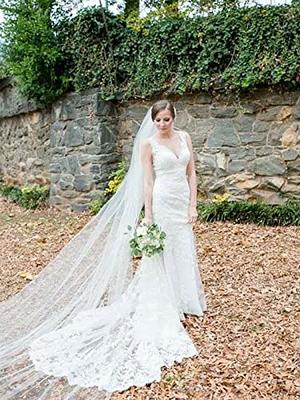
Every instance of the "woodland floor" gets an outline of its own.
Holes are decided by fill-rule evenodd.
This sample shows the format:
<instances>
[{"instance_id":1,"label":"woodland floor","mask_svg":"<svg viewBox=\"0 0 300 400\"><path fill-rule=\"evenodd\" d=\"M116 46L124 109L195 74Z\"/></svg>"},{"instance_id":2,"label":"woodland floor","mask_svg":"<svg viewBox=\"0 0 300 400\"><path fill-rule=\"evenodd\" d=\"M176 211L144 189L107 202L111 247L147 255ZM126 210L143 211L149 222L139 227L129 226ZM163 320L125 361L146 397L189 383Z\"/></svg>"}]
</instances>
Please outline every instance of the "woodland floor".
<instances>
[{"instance_id":1,"label":"woodland floor","mask_svg":"<svg viewBox=\"0 0 300 400\"><path fill-rule=\"evenodd\" d=\"M185 360L169 369L164 368L160 382L114 394L111 400L229 400L233 399L250 400L291 400L300 398L299 357L299 275L300 253L300 229L295 227L259 227L255 225L239 225L218 222L209 224L197 223L194 227L197 243L198 258L208 303L208 309L203 318L189 316L184 323L199 351L199 356ZM17 292L52 259L68 241L92 217L87 214L64 213L50 208L36 211L27 211L0 198L0 302Z\"/></svg>"}]
</instances>

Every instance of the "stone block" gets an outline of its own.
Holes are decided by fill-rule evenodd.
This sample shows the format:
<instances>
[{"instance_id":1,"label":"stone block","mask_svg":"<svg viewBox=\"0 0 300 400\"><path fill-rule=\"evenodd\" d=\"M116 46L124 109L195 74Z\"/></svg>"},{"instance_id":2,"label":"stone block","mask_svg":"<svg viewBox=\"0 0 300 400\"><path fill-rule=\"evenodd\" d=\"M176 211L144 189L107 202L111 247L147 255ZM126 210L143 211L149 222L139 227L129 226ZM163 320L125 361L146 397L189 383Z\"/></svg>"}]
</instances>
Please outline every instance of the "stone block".
<instances>
[{"instance_id":1,"label":"stone block","mask_svg":"<svg viewBox=\"0 0 300 400\"><path fill-rule=\"evenodd\" d=\"M298 156L300 149L298 150L293 148L289 148L291 149L288 149L281 151L281 153L283 160L287 161L291 161L296 159Z\"/></svg>"},{"instance_id":2,"label":"stone block","mask_svg":"<svg viewBox=\"0 0 300 400\"><path fill-rule=\"evenodd\" d=\"M52 173L50 176L50 182L54 184L58 183L60 177L60 173Z\"/></svg>"},{"instance_id":3,"label":"stone block","mask_svg":"<svg viewBox=\"0 0 300 400\"><path fill-rule=\"evenodd\" d=\"M232 121L228 120L218 120L212 132L209 134L206 145L208 147L237 146L239 145L239 138L235 131Z\"/></svg>"},{"instance_id":4,"label":"stone block","mask_svg":"<svg viewBox=\"0 0 300 400\"><path fill-rule=\"evenodd\" d=\"M93 174L100 174L101 172L101 165L93 164L90 167L90 172Z\"/></svg>"},{"instance_id":5,"label":"stone block","mask_svg":"<svg viewBox=\"0 0 300 400\"><path fill-rule=\"evenodd\" d=\"M80 192L87 192L91 190L93 185L93 181L91 176L89 175L75 175L74 184L74 189Z\"/></svg>"},{"instance_id":6,"label":"stone block","mask_svg":"<svg viewBox=\"0 0 300 400\"><path fill-rule=\"evenodd\" d=\"M59 181L59 186L61 190L66 190L75 188L74 187L73 183L74 181L74 176L70 174L62 174Z\"/></svg>"},{"instance_id":7,"label":"stone block","mask_svg":"<svg viewBox=\"0 0 300 400\"><path fill-rule=\"evenodd\" d=\"M199 161L200 165L199 167L200 171L200 173L204 175L213 173L217 166L216 163L216 157L213 155L205 153L198 153L196 156L197 161Z\"/></svg>"},{"instance_id":8,"label":"stone block","mask_svg":"<svg viewBox=\"0 0 300 400\"><path fill-rule=\"evenodd\" d=\"M129 105L127 109L126 116L128 118L132 118L136 121L137 121L141 122L144 118L148 110L149 109L145 106L135 105Z\"/></svg>"},{"instance_id":9,"label":"stone block","mask_svg":"<svg viewBox=\"0 0 300 400\"><path fill-rule=\"evenodd\" d=\"M85 211L89 209L89 204L76 203L72 203L71 206L71 210L75 212L79 212L80 213Z\"/></svg>"},{"instance_id":10,"label":"stone block","mask_svg":"<svg viewBox=\"0 0 300 400\"><path fill-rule=\"evenodd\" d=\"M77 197L78 195L78 193L76 191L72 190L64 190L63 195L65 198L69 199L73 199Z\"/></svg>"},{"instance_id":11,"label":"stone block","mask_svg":"<svg viewBox=\"0 0 300 400\"><path fill-rule=\"evenodd\" d=\"M271 121L276 121L280 115L280 114L282 111L282 107L280 106L274 106L262 111L257 114L257 118L258 120L270 122Z\"/></svg>"},{"instance_id":12,"label":"stone block","mask_svg":"<svg viewBox=\"0 0 300 400\"><path fill-rule=\"evenodd\" d=\"M71 122L67 127L64 137L63 144L68 147L75 147L80 146L84 144L84 137L82 129L75 123L77 122Z\"/></svg>"},{"instance_id":13,"label":"stone block","mask_svg":"<svg viewBox=\"0 0 300 400\"><path fill-rule=\"evenodd\" d=\"M227 149L227 151L229 155L231 160L237 160L250 161L255 159L256 157L255 149L250 147L240 147L236 148L231 148Z\"/></svg>"},{"instance_id":14,"label":"stone block","mask_svg":"<svg viewBox=\"0 0 300 400\"><path fill-rule=\"evenodd\" d=\"M287 123L285 123L275 122L271 124L270 129L268 133L267 140L267 144L273 146L281 146L282 144L282 138L285 131L289 128L289 124Z\"/></svg>"},{"instance_id":15,"label":"stone block","mask_svg":"<svg viewBox=\"0 0 300 400\"><path fill-rule=\"evenodd\" d=\"M56 174L61 172L61 165L58 163L50 163L49 166L49 172L52 173Z\"/></svg>"},{"instance_id":16,"label":"stone block","mask_svg":"<svg viewBox=\"0 0 300 400\"><path fill-rule=\"evenodd\" d=\"M260 180L257 178L255 179L250 179L242 181L236 183L236 185L239 189L243 189L248 190L252 189L256 187L260 184Z\"/></svg>"},{"instance_id":17,"label":"stone block","mask_svg":"<svg viewBox=\"0 0 300 400\"><path fill-rule=\"evenodd\" d=\"M300 200L300 186L297 184L286 183L281 189L282 193L284 193L286 197L296 200Z\"/></svg>"},{"instance_id":18,"label":"stone block","mask_svg":"<svg viewBox=\"0 0 300 400\"><path fill-rule=\"evenodd\" d=\"M298 159L292 161L288 161L287 164L288 172L292 173L297 172L295 173L300 173L300 158L296 158Z\"/></svg>"},{"instance_id":19,"label":"stone block","mask_svg":"<svg viewBox=\"0 0 300 400\"><path fill-rule=\"evenodd\" d=\"M93 142L94 140L95 133L91 131L85 131L84 134L84 143L88 145L89 144Z\"/></svg>"},{"instance_id":20,"label":"stone block","mask_svg":"<svg viewBox=\"0 0 300 400\"><path fill-rule=\"evenodd\" d=\"M176 116L176 121L175 123L177 128L185 130L187 127L189 120L188 114L185 110L183 111L177 111Z\"/></svg>"},{"instance_id":21,"label":"stone block","mask_svg":"<svg viewBox=\"0 0 300 400\"><path fill-rule=\"evenodd\" d=\"M246 171L247 169L247 161L245 160L231 160L230 162L229 160L227 171L228 173L233 174L243 171Z\"/></svg>"},{"instance_id":22,"label":"stone block","mask_svg":"<svg viewBox=\"0 0 300 400\"><path fill-rule=\"evenodd\" d=\"M275 106L292 105L296 102L299 95L299 93L295 92L291 92L287 91L287 92L277 94L273 94L269 96L264 100L264 104L268 106Z\"/></svg>"},{"instance_id":23,"label":"stone block","mask_svg":"<svg viewBox=\"0 0 300 400\"><path fill-rule=\"evenodd\" d=\"M102 153L102 148L98 146L93 145L95 144L89 144L91 145L87 145L85 148L86 153L89 154L94 155L98 155Z\"/></svg>"},{"instance_id":24,"label":"stone block","mask_svg":"<svg viewBox=\"0 0 300 400\"><path fill-rule=\"evenodd\" d=\"M293 116L296 120L300 120L300 96L295 106L294 107L293 112Z\"/></svg>"},{"instance_id":25,"label":"stone block","mask_svg":"<svg viewBox=\"0 0 300 400\"><path fill-rule=\"evenodd\" d=\"M259 157L268 155L272 153L273 152L273 148L270 146L265 145L267 146L257 147L256 150L256 156Z\"/></svg>"},{"instance_id":26,"label":"stone block","mask_svg":"<svg viewBox=\"0 0 300 400\"><path fill-rule=\"evenodd\" d=\"M285 130L282 136L281 142L284 147L293 147L300 143L300 129L298 125L298 124L293 123L290 127Z\"/></svg>"},{"instance_id":27,"label":"stone block","mask_svg":"<svg viewBox=\"0 0 300 400\"><path fill-rule=\"evenodd\" d=\"M280 190L280 189L283 185L285 181L286 180L282 177L277 177L273 176L275 177L262 177L262 179L260 187L261 189L276 190Z\"/></svg>"},{"instance_id":28,"label":"stone block","mask_svg":"<svg viewBox=\"0 0 300 400\"><path fill-rule=\"evenodd\" d=\"M203 105L195 104L187 107L187 112L194 118L201 119L205 118L209 118L209 105Z\"/></svg>"},{"instance_id":29,"label":"stone block","mask_svg":"<svg viewBox=\"0 0 300 400\"><path fill-rule=\"evenodd\" d=\"M280 175L284 174L286 170L286 166L284 162L283 162L281 158L274 155L269 155L271 156L267 156L260 158L257 159L252 162L250 167L251 171L252 171L258 175L272 176L276 175Z\"/></svg>"},{"instance_id":30,"label":"stone block","mask_svg":"<svg viewBox=\"0 0 300 400\"><path fill-rule=\"evenodd\" d=\"M218 152L220 153L216 153L216 162L217 168L221 169L222 170L226 170L227 168L228 160L228 156L227 156L222 152Z\"/></svg>"},{"instance_id":31,"label":"stone block","mask_svg":"<svg viewBox=\"0 0 300 400\"><path fill-rule=\"evenodd\" d=\"M212 105L210 109L210 115L215 118L231 118L235 117L238 113L237 109L235 107L227 106Z\"/></svg>"},{"instance_id":32,"label":"stone block","mask_svg":"<svg viewBox=\"0 0 300 400\"><path fill-rule=\"evenodd\" d=\"M240 132L252 132L252 130L255 119L253 116L248 116L242 115L234 120L234 125L237 131Z\"/></svg>"},{"instance_id":33,"label":"stone block","mask_svg":"<svg viewBox=\"0 0 300 400\"><path fill-rule=\"evenodd\" d=\"M269 130L270 126L270 122L263 121L257 120L256 120L253 125L253 132L267 132Z\"/></svg>"},{"instance_id":34,"label":"stone block","mask_svg":"<svg viewBox=\"0 0 300 400\"><path fill-rule=\"evenodd\" d=\"M259 104L252 102L250 103L244 103L242 104L240 109L242 113L247 115L248 114L252 115L258 112L259 111L261 106Z\"/></svg>"},{"instance_id":35,"label":"stone block","mask_svg":"<svg viewBox=\"0 0 300 400\"><path fill-rule=\"evenodd\" d=\"M267 137L265 132L240 132L239 135L240 141L242 145L252 145L256 146L258 145L262 145L266 144Z\"/></svg>"},{"instance_id":36,"label":"stone block","mask_svg":"<svg viewBox=\"0 0 300 400\"><path fill-rule=\"evenodd\" d=\"M105 101L101 99L100 94L99 94L97 98L96 111L96 115L103 117L113 116L116 115L117 111L116 108L113 103L109 101Z\"/></svg>"}]
</instances>

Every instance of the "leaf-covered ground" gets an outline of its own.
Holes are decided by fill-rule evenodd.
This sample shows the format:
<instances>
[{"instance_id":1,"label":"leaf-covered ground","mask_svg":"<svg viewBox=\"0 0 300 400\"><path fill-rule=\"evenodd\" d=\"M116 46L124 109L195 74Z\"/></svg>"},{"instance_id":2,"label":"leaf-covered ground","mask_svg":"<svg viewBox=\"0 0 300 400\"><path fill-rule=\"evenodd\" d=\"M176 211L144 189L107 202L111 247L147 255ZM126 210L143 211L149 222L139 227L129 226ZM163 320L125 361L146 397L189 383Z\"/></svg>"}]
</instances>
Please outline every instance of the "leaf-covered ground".
<instances>
[{"instance_id":1,"label":"leaf-covered ground","mask_svg":"<svg viewBox=\"0 0 300 400\"><path fill-rule=\"evenodd\" d=\"M189 359L168 369L163 369L161 381L142 388L134 388L113 395L112 400L229 400L233 399L250 400L292 400L300 397L299 360L299 275L300 253L300 229L295 227L259 227L255 225L235 225L231 223L196 223L195 228L199 263L207 297L208 309L203 318L189 316L184 323L199 351L199 356ZM87 214L69 214L50 209L35 211L27 211L0 199L0 301L18 292L36 274L44 267L63 246L91 217Z\"/></svg>"}]
</instances>

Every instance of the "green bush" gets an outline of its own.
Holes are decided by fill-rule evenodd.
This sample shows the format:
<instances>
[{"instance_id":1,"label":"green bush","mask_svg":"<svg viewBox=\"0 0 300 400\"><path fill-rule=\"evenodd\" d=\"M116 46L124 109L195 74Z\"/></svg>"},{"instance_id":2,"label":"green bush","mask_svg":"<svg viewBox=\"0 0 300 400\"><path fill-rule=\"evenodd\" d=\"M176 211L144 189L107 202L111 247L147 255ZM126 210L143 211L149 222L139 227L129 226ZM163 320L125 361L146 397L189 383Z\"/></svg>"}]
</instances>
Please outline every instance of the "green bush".
<instances>
[{"instance_id":1,"label":"green bush","mask_svg":"<svg viewBox=\"0 0 300 400\"><path fill-rule=\"evenodd\" d=\"M106 197L105 195L101 193L98 198L97 198L93 200L89 203L89 208L92 215L96 215L101 209L107 201Z\"/></svg>"},{"instance_id":2,"label":"green bush","mask_svg":"<svg viewBox=\"0 0 300 400\"><path fill-rule=\"evenodd\" d=\"M0 195L4 196L12 201L17 203L25 208L30 209L35 209L41 206L47 202L49 195L49 186L31 185L25 185L20 188L8 185L2 183L0 186Z\"/></svg>"},{"instance_id":3,"label":"green bush","mask_svg":"<svg viewBox=\"0 0 300 400\"><path fill-rule=\"evenodd\" d=\"M132 16L126 19L122 15L115 16L99 7L84 8L75 18L64 18L54 25L49 18L49 13L45 12L56 1L44 0L33 0L29 3L15 0L22 7L17 19L13 20L5 27L8 45L6 55L11 71L27 95L44 101L54 99L66 90L80 91L93 87L98 87L104 99L115 99L189 93L197 91L206 91L211 93L230 92L238 93L261 87L285 87L289 88L299 86L300 78L300 8L298 0L291 5L243 7L222 7L219 12L212 13L206 16L189 17L184 13L171 13L151 14L142 19ZM35 5L32 9L27 4Z\"/></svg>"},{"instance_id":4,"label":"green bush","mask_svg":"<svg viewBox=\"0 0 300 400\"><path fill-rule=\"evenodd\" d=\"M65 62L61 53L54 25L51 19L51 14L54 4L54 0L3 0L0 6L0 10L4 11L6 17L0 31L3 41L2 47L4 70L1 75L7 75L8 71L13 76L17 83L20 92L27 97L35 99L42 104L46 104L50 103L63 93L69 89L69 81L64 66Z\"/></svg>"},{"instance_id":5,"label":"green bush","mask_svg":"<svg viewBox=\"0 0 300 400\"><path fill-rule=\"evenodd\" d=\"M237 223L254 223L260 225L264 225L275 226L280 225L284 226L291 225L300 226L300 202L290 201L283 204L269 204L260 202L240 201L237 202L225 200L226 201L214 202L202 202L198 203L198 211L200 220L205 222L222 221L231 221Z\"/></svg>"}]
</instances>

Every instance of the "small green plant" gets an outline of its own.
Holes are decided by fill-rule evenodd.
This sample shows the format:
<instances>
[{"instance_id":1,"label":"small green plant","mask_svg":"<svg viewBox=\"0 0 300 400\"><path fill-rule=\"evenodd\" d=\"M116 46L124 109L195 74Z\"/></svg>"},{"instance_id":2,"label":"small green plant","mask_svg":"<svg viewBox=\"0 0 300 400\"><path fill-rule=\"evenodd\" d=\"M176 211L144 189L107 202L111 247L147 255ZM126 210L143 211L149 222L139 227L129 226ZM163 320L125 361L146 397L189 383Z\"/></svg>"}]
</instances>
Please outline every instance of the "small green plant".
<instances>
[{"instance_id":1,"label":"small green plant","mask_svg":"<svg viewBox=\"0 0 300 400\"><path fill-rule=\"evenodd\" d=\"M104 205L107 202L105 194L101 193L98 198L95 199L90 202L89 205L90 213L91 211L92 215L96 215Z\"/></svg>"},{"instance_id":2,"label":"small green plant","mask_svg":"<svg viewBox=\"0 0 300 400\"><path fill-rule=\"evenodd\" d=\"M49 196L49 187L45 185L44 186L36 185L37 184L29 185L25 185L21 187L21 188L9 185L1 184L0 187L0 195L4 196L16 203L17 203L27 209L35 209L39 207L46 202Z\"/></svg>"},{"instance_id":3,"label":"small green plant","mask_svg":"<svg viewBox=\"0 0 300 400\"><path fill-rule=\"evenodd\" d=\"M26 208L30 209L34 209L39 207L40 206L45 203L49 196L49 187L45 185L46 186L34 185L26 185L21 188L21 193L22 193L20 201L20 205L21 205Z\"/></svg>"},{"instance_id":4,"label":"small green plant","mask_svg":"<svg viewBox=\"0 0 300 400\"><path fill-rule=\"evenodd\" d=\"M118 169L112 173L109 177L109 181L106 190L105 188L105 193L109 195L111 197L118 189L126 173L126 165L124 161L123 161L118 164Z\"/></svg>"},{"instance_id":5,"label":"small green plant","mask_svg":"<svg viewBox=\"0 0 300 400\"><path fill-rule=\"evenodd\" d=\"M116 193L120 186L126 173L126 165L124 161L121 161L118 165L117 169L110 174L109 179L107 186L104 190L104 192L99 194L99 197L95 199L90 202L89 207L90 210L93 215L96 215L108 200L112 197L114 193Z\"/></svg>"}]
</instances>

